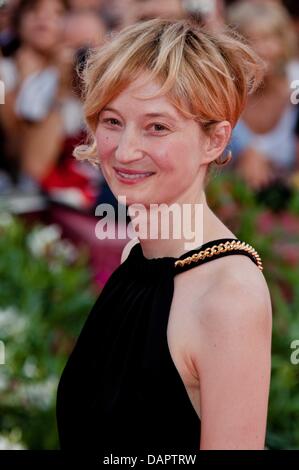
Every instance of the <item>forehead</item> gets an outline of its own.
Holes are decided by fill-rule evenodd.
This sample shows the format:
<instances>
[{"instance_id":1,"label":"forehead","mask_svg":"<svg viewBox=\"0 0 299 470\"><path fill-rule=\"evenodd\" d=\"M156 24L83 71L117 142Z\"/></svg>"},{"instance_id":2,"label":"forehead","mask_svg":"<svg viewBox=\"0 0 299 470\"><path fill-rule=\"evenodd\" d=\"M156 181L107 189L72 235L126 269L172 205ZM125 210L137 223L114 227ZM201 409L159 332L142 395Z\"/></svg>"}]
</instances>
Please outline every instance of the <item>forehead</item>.
<instances>
[{"instance_id":1,"label":"forehead","mask_svg":"<svg viewBox=\"0 0 299 470\"><path fill-rule=\"evenodd\" d=\"M277 34L277 30L276 25L274 25L272 21L264 21L264 18L257 18L255 22L247 26L246 31L246 32L249 36L253 38L257 37L257 38Z\"/></svg>"},{"instance_id":2,"label":"forehead","mask_svg":"<svg viewBox=\"0 0 299 470\"><path fill-rule=\"evenodd\" d=\"M46 7L49 9L50 8L53 10L59 10L64 11L65 9L64 5L62 0L38 0L30 2L29 2L27 6L23 9L26 14L27 12L36 11Z\"/></svg>"},{"instance_id":3,"label":"forehead","mask_svg":"<svg viewBox=\"0 0 299 470\"><path fill-rule=\"evenodd\" d=\"M128 85L121 93L111 100L107 106L110 106L120 110L126 108L126 106L136 114L138 113L163 112L171 113L177 119L182 119L183 115L178 110L171 101L170 97L165 94L157 97L153 97L145 99L147 97L157 93L161 89L161 85L158 81L150 80L146 74L142 74Z\"/></svg>"}]
</instances>

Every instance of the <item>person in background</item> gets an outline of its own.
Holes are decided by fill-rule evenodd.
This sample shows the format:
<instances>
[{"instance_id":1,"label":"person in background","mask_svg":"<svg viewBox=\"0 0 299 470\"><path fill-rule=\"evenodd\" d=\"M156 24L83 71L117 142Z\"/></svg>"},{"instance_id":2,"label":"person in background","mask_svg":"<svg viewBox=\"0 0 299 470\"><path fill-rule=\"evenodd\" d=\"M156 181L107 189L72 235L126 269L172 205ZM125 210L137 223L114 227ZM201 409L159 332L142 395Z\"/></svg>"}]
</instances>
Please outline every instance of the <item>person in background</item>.
<instances>
[{"instance_id":1,"label":"person in background","mask_svg":"<svg viewBox=\"0 0 299 470\"><path fill-rule=\"evenodd\" d=\"M146 0L142 2L135 0L128 0L128 7L124 13L122 27L125 27L140 21L143 21L156 18L179 19L186 17L186 11L183 6L183 2L180 0L169 0L166 2L159 0Z\"/></svg>"},{"instance_id":2,"label":"person in background","mask_svg":"<svg viewBox=\"0 0 299 470\"><path fill-rule=\"evenodd\" d=\"M248 184L257 191L277 182L286 181L296 167L296 146L295 127L297 116L297 110L290 100L291 91L290 86L290 78L288 74L288 66L296 51L296 41L291 20L286 10L279 3L267 1L244 1L235 4L228 9L228 18L230 25L234 26L244 35L255 50L265 62L266 73L263 85L251 96L239 122L234 131L232 142L232 150L236 159L235 166L237 170Z\"/></svg>"},{"instance_id":3,"label":"person in background","mask_svg":"<svg viewBox=\"0 0 299 470\"><path fill-rule=\"evenodd\" d=\"M37 98L37 93L31 93L28 100L29 84L34 84L33 77L41 76L47 80L48 88L54 90L57 84L57 72L49 66L58 65L58 47L60 53L60 45L62 34L61 21L68 9L68 4L63 1L43 2L23 0L17 3L11 13L11 25L9 29L14 32L15 37L19 45L15 53L7 58L2 58L0 64L0 76L5 86L5 105L0 108L1 118L1 123L5 136L5 158L12 162L16 173L20 167L21 173L25 172L29 158L27 153L31 151L30 126L35 120L34 132L36 132L36 142L40 135L41 127L38 122L42 118L41 113L47 113L46 103ZM54 112L46 123L53 132L51 143L56 141L53 124L54 118ZM50 144L43 154L43 159L52 159L53 148ZM41 161L40 154L38 160L34 154L37 165ZM50 94L43 93L44 98ZM44 168L47 168L47 160ZM44 71L49 72L41 75Z\"/></svg>"},{"instance_id":4,"label":"person in background","mask_svg":"<svg viewBox=\"0 0 299 470\"><path fill-rule=\"evenodd\" d=\"M224 0L200 0L196 1L190 0L183 0L183 5L190 19L193 19L201 25L206 27L209 31L216 32L224 28L225 8L225 4Z\"/></svg>"},{"instance_id":5,"label":"person in background","mask_svg":"<svg viewBox=\"0 0 299 470\"><path fill-rule=\"evenodd\" d=\"M83 48L96 47L100 46L104 40L106 32L106 27L100 16L95 14L92 10L84 9L80 10L75 10L70 12L66 18L64 31L65 37L65 45L75 50L78 50Z\"/></svg>"},{"instance_id":6,"label":"person in background","mask_svg":"<svg viewBox=\"0 0 299 470\"><path fill-rule=\"evenodd\" d=\"M107 27L110 32L114 32L119 31L124 23L124 18L128 15L128 10L131 6L132 2L135 2L135 0L102 0L100 10L101 15L105 22Z\"/></svg>"},{"instance_id":7,"label":"person in background","mask_svg":"<svg viewBox=\"0 0 299 470\"><path fill-rule=\"evenodd\" d=\"M70 0L71 9L74 11L77 10L84 10L99 11L103 4L105 0Z\"/></svg>"},{"instance_id":8,"label":"person in background","mask_svg":"<svg viewBox=\"0 0 299 470\"><path fill-rule=\"evenodd\" d=\"M81 102L72 89L76 59L76 48L80 43L72 44L71 31L73 27L69 24L68 32L66 28L70 6L67 0L20 0L12 18L13 28L19 38L21 45L13 56L0 61L0 74L6 86L6 101L1 110L1 124L5 132L6 156L14 161L19 170L21 180L30 181L55 198L62 198L73 205L81 207L89 206L94 200L96 192L94 188L95 181L90 171L77 164L71 156L73 146L84 137L84 126Z\"/></svg>"},{"instance_id":9,"label":"person in background","mask_svg":"<svg viewBox=\"0 0 299 470\"><path fill-rule=\"evenodd\" d=\"M298 42L299 40L299 5L297 0L282 0L282 3L289 13L293 22L295 26Z\"/></svg>"},{"instance_id":10,"label":"person in background","mask_svg":"<svg viewBox=\"0 0 299 470\"><path fill-rule=\"evenodd\" d=\"M0 3L0 47L1 55L6 56L10 55L16 50L19 45L18 38L16 38L12 29L11 25L11 21L10 21L12 13L17 7L19 0L1 0Z\"/></svg>"},{"instance_id":11,"label":"person in background","mask_svg":"<svg viewBox=\"0 0 299 470\"><path fill-rule=\"evenodd\" d=\"M290 63L288 69L289 75L292 83L292 89L298 90L299 76L299 4L297 0L282 0L285 7L288 11L291 17L295 30L297 42L297 52L296 56ZM297 152L296 150L297 164L297 170L294 176L295 186L298 187L299 177L299 108L297 105L297 118L295 130L296 136L296 144ZM299 95L297 91L296 96L296 101L297 103Z\"/></svg>"}]
</instances>

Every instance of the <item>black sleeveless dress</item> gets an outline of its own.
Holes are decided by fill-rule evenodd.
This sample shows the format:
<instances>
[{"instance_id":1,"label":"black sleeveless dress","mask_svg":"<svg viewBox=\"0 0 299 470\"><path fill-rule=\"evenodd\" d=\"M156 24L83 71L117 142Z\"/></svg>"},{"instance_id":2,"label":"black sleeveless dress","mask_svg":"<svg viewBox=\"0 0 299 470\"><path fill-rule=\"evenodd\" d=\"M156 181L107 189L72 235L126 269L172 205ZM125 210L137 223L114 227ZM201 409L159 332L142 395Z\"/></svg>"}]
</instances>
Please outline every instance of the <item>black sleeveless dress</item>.
<instances>
[{"instance_id":1,"label":"black sleeveless dress","mask_svg":"<svg viewBox=\"0 0 299 470\"><path fill-rule=\"evenodd\" d=\"M57 395L57 423L61 449L86 450L103 453L132 450L136 452L194 452L199 450L200 440L200 421L189 399L183 382L172 360L167 344L167 325L174 289L174 276L183 271L216 258L233 254L243 254L250 257L256 264L261 265L259 257L253 248L241 241L242 245L212 254L190 261L189 257L215 245L235 243L238 239L226 238L211 241L177 258L168 257L151 259L144 258L140 243L134 245L126 261L112 274L92 309L70 356L59 383ZM188 258L186 262L174 263Z\"/></svg>"}]
</instances>

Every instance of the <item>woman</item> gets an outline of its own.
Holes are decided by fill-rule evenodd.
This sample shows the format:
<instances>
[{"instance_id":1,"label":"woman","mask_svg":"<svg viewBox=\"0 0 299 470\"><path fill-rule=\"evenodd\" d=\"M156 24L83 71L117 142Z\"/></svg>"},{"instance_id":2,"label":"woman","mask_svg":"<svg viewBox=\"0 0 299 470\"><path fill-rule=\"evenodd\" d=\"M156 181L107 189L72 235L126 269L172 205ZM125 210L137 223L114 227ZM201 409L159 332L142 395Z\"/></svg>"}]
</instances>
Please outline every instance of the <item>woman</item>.
<instances>
[{"instance_id":1,"label":"woman","mask_svg":"<svg viewBox=\"0 0 299 470\"><path fill-rule=\"evenodd\" d=\"M85 134L81 102L72 89L72 82L76 59L76 44L72 44L72 20L69 20L69 2L65 0L20 0L13 16L14 29L20 41L20 46L14 55L0 60L0 77L5 82L6 96L5 105L0 110L0 121L5 133L7 161L14 161L15 171L18 175L20 187L40 188L52 197L80 208L89 209L95 202L98 186L95 181L99 174L92 174L89 169L72 158L72 151L75 145L80 142ZM83 35L81 30L79 40L83 40Z\"/></svg>"},{"instance_id":2,"label":"woman","mask_svg":"<svg viewBox=\"0 0 299 470\"><path fill-rule=\"evenodd\" d=\"M283 6L267 1L252 2L247 0L236 4L229 9L228 19L248 40L253 48L265 62L267 69L264 79L262 89L251 95L240 120L234 131L233 144L232 149L235 156L237 169L245 181L255 190L259 190L279 181L287 181L297 166L295 126L298 112L296 107L292 104L290 99L292 91L292 69L295 63L291 61L296 50L296 38L291 20Z\"/></svg>"},{"instance_id":3,"label":"woman","mask_svg":"<svg viewBox=\"0 0 299 470\"><path fill-rule=\"evenodd\" d=\"M254 249L241 243L210 209L205 198L204 187L209 168L213 161L220 163L231 133L245 104L247 95L260 82L261 64L255 54L232 33L213 36L185 20L174 21L155 19L126 28L91 57L85 72L86 93L85 100L86 119L94 139L90 146L77 147L75 156L99 162L104 176L116 197L124 196L130 209L142 204L146 209L147 221L151 222L151 203L194 207L202 203L203 217L194 235L203 234L202 243L186 250L187 236L163 238L158 230L152 238L142 237L125 249L122 263L109 279L88 318L64 371L58 388L57 413L60 442L63 449L88 449L99 452L136 450L146 452L209 449L264 449L270 373L271 325L271 303L260 260Z\"/></svg>"},{"instance_id":4,"label":"woman","mask_svg":"<svg viewBox=\"0 0 299 470\"><path fill-rule=\"evenodd\" d=\"M68 10L68 2L64 0L22 0L15 9L12 20L14 30L20 42L20 46L14 55L0 60L0 75L5 84L6 94L6 102L1 114L1 120L6 134L9 157L20 157L20 166L23 171L38 181L47 173L49 168L56 159L63 137L61 132L62 124L59 118L59 114L51 106L57 92L58 82L58 61L61 66L62 62L58 56L62 52L60 46L63 36L63 20ZM42 160L40 156L40 147L41 141L45 148ZM43 135L50 132L52 136L51 142ZM63 68L64 77L66 74L66 66L64 63ZM39 78L38 87L32 87ZM61 88L62 83L58 83Z\"/></svg>"}]
</instances>

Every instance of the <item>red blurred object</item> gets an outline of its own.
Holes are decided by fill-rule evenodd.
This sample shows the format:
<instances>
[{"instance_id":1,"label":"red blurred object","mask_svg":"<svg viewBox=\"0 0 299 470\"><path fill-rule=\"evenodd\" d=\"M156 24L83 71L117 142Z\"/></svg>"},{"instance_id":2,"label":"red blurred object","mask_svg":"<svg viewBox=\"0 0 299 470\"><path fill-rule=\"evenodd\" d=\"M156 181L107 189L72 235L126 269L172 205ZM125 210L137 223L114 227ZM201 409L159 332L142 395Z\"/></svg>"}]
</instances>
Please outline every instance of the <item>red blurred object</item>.
<instances>
[{"instance_id":1,"label":"red blurred object","mask_svg":"<svg viewBox=\"0 0 299 470\"><path fill-rule=\"evenodd\" d=\"M64 146L60 157L57 163L40 183L43 190L48 194L54 198L59 195L59 199L63 200L64 194L72 206L87 208L91 207L95 204L99 189L99 178L97 181L95 178L94 168L89 164L85 162L80 162L73 157L72 153L76 145L84 140L85 134L81 133L75 137L70 137L65 140ZM72 190L69 197L67 192Z\"/></svg>"},{"instance_id":2,"label":"red blurred object","mask_svg":"<svg viewBox=\"0 0 299 470\"><path fill-rule=\"evenodd\" d=\"M129 239L110 239L100 240L96 237L95 230L99 218L92 215L80 213L80 212L53 204L49 210L49 214L51 223L56 223L63 229L63 235L78 246L83 246L87 248L90 254L90 263L95 283L102 288L105 284L112 273L119 266L123 249Z\"/></svg>"}]
</instances>

